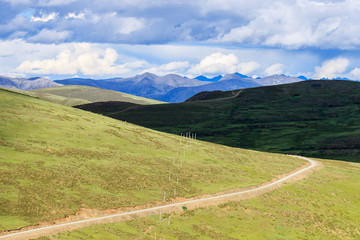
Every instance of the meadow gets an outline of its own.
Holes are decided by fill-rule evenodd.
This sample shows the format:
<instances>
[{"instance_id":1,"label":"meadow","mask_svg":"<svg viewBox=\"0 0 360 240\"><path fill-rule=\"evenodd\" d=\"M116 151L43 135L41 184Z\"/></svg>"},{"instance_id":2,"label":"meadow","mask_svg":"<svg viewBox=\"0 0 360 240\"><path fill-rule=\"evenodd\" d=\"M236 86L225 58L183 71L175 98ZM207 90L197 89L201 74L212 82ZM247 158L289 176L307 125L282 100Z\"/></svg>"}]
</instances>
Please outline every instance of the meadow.
<instances>
[{"instance_id":1,"label":"meadow","mask_svg":"<svg viewBox=\"0 0 360 240\"><path fill-rule=\"evenodd\" d=\"M256 198L242 201L231 201L218 206L202 208L163 215L160 221L159 215L117 223L96 225L77 230L39 239L44 240L54 239L59 240L88 239L156 239L187 239L281 239L285 240L292 239L327 239L360 239L360 163L355 163L331 160L316 159L323 164L323 168L312 173L300 181L289 183L284 186L269 193L264 194Z\"/></svg>"},{"instance_id":2,"label":"meadow","mask_svg":"<svg viewBox=\"0 0 360 240\"><path fill-rule=\"evenodd\" d=\"M10 91L0 89L0 231L11 230L74 214L84 208L97 209L108 209L134 206L163 201L165 191L167 202L176 197L190 197L208 193L214 193L228 189L254 186L275 178L279 175L289 172L304 164L303 160L287 156L233 148L205 142L186 139L182 137L159 132L92 113L52 103Z\"/></svg>"},{"instance_id":3,"label":"meadow","mask_svg":"<svg viewBox=\"0 0 360 240\"><path fill-rule=\"evenodd\" d=\"M165 103L156 100L140 97L129 94L124 93L110 90L87 86L67 85L69 86L63 86L47 88L42 88L26 91L26 92L31 94L35 96L48 101L63 104L61 105L72 106L94 102L115 101L120 101L139 104L154 104Z\"/></svg>"}]
</instances>

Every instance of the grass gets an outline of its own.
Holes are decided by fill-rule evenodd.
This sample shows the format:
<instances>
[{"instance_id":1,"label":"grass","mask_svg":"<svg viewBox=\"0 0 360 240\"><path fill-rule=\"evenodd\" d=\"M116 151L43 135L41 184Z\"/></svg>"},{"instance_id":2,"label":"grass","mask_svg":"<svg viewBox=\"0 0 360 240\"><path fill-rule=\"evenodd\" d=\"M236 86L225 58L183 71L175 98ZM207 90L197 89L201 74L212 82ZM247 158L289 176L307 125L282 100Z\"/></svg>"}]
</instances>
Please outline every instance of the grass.
<instances>
[{"instance_id":1,"label":"grass","mask_svg":"<svg viewBox=\"0 0 360 240\"><path fill-rule=\"evenodd\" d=\"M72 106L84 104L93 102L114 101L120 101L139 104L143 105L152 104L158 104L163 102L136 96L120 92L103 89L94 87L86 86L81 86L70 85L66 86L63 86L47 88L43 88L32 90L26 91L40 98L49 101L62 104L68 106Z\"/></svg>"},{"instance_id":2,"label":"grass","mask_svg":"<svg viewBox=\"0 0 360 240\"><path fill-rule=\"evenodd\" d=\"M360 239L360 174L360 163L354 163L329 160L319 160L324 164L324 168L311 174L301 181L287 184L276 190L253 199L242 201L233 201L214 207L201 208L193 210L188 210L177 213L163 215L161 223L158 216L154 216L117 223L96 225L69 232L65 232L51 237L43 237L42 240L53 239L63 240L82 239L154 239L155 232L158 239L275 239L350 239Z\"/></svg>"},{"instance_id":3,"label":"grass","mask_svg":"<svg viewBox=\"0 0 360 240\"><path fill-rule=\"evenodd\" d=\"M48 89L52 89L50 88L45 88L44 92L41 89L37 90L26 90L28 91L18 89L14 89L0 88L5 90L19 93L25 95L38 98L44 100L51 102L56 103L67 106L73 106L91 103L93 103L84 99L78 98L74 98L66 97L49 93L45 90Z\"/></svg>"},{"instance_id":4,"label":"grass","mask_svg":"<svg viewBox=\"0 0 360 240\"><path fill-rule=\"evenodd\" d=\"M127 107L114 105L107 107L106 103L96 106L100 109L106 108L105 115L118 119L130 122L164 132L179 134L184 129L197 133L199 139L225 145L269 152L288 153L331 159L336 159L359 162L360 158L360 83L349 81L306 81L297 83L273 86L245 89L235 98L224 100L217 100L232 95L232 91L226 92L201 93L191 98L197 100L207 100L205 101L190 101L182 103L131 107L122 112ZM97 112L89 105L81 109Z\"/></svg>"},{"instance_id":5,"label":"grass","mask_svg":"<svg viewBox=\"0 0 360 240\"><path fill-rule=\"evenodd\" d=\"M213 193L233 188L257 185L300 166L304 161L281 155L239 149L198 141L187 142L179 136L162 133L91 113L34 98L10 91L0 89L0 230L11 230L76 213L82 208L109 209L155 202L163 200L164 191L170 193L176 189L177 197L189 197L206 193ZM174 196L167 194L167 200ZM175 181L177 176L180 184Z\"/></svg>"}]
</instances>

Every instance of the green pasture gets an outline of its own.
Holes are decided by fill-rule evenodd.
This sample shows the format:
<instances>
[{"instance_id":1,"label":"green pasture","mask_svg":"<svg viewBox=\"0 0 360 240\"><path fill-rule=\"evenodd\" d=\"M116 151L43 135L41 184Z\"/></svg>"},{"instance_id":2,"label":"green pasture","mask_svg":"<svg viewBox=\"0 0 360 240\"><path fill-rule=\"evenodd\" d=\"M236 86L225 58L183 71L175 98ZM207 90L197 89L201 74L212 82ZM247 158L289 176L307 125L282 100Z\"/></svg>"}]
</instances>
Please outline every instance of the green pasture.
<instances>
[{"instance_id":1,"label":"green pasture","mask_svg":"<svg viewBox=\"0 0 360 240\"><path fill-rule=\"evenodd\" d=\"M303 160L278 154L271 154L228 147L200 141L185 139L175 135L166 134L95 114L52 103L6 90L0 90L0 230L11 230L76 213L82 208L109 209L163 201L164 192L166 192L166 201L171 199L176 188L176 197L190 197L206 193L213 193L233 188L253 186L270 180L281 174L291 171L304 164Z\"/></svg>"},{"instance_id":2,"label":"green pasture","mask_svg":"<svg viewBox=\"0 0 360 240\"><path fill-rule=\"evenodd\" d=\"M290 183L274 191L253 199L241 201L233 201L214 207L201 208L194 210L187 210L177 213L163 215L160 222L159 215L117 223L96 225L69 232L65 232L51 237L43 237L42 240L49 239L65 240L80 239L154 239L156 233L157 239L243 239L274 239L285 240L312 239L317 240L360 239L360 164L330 160L319 160L325 166L320 170L314 172L301 181Z\"/></svg>"}]
</instances>

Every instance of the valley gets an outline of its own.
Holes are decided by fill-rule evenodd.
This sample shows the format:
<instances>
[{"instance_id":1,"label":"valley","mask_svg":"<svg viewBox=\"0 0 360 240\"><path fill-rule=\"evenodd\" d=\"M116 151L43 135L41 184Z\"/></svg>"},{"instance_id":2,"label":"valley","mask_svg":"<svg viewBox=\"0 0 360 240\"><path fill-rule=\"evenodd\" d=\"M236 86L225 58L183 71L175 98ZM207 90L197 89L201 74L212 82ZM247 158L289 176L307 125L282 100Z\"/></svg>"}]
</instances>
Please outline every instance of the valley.
<instances>
[{"instance_id":1,"label":"valley","mask_svg":"<svg viewBox=\"0 0 360 240\"><path fill-rule=\"evenodd\" d=\"M351 81L317 80L281 85L243 89L238 96L234 97L238 91L221 92L221 91L199 93L183 103L140 106L126 106L121 103L114 103L110 106L106 102L93 105L89 104L77 107L82 109L97 112L113 118L130 122L164 132L178 134L184 129L197 133L198 139L225 145L269 152L303 155L313 157L326 158L359 162L360 152L359 140L360 110L360 83ZM106 112L101 111L106 108Z\"/></svg>"},{"instance_id":2,"label":"valley","mask_svg":"<svg viewBox=\"0 0 360 240\"><path fill-rule=\"evenodd\" d=\"M293 84L255 88L224 92L219 91L199 93L183 103L147 105L118 101L89 103L77 107L105 115L95 114L42 100L31 94L0 89L1 104L0 125L1 213L0 222L1 231L0 239L26 239L40 237L39 239L153 239L156 235L161 239L272 239L303 238L310 235L315 239L355 239L360 236L357 210L359 206L359 180L356 147L346 148L352 155L334 155L333 159L340 158L348 161L316 159L323 167L280 185L273 185L280 188L275 190L270 186L284 179L292 172L299 173L311 167L306 167L304 160L285 155L248 150L218 145L222 143L231 146L236 132L231 124L238 123L259 126L266 123L266 129L278 124L277 129L295 126L298 132L284 128L292 136L302 136L317 148L323 136L344 136L356 134L357 94L358 83L352 82L307 81ZM334 126L347 125L340 128L342 132L328 132L318 126L327 121L327 116L337 116L340 110L344 115L332 122ZM254 148L249 140L246 148L276 152L312 154L318 157L310 148L296 151L265 149L268 145ZM273 140L272 146L290 146L292 142L282 134L267 135L278 137L278 142ZM171 135L131 124L140 120L158 130L171 129ZM59 88L71 88L78 96L87 88L66 86ZM263 140L264 136L256 132L244 139ZM125 122L106 117L126 116ZM311 124L317 127L317 133L311 134ZM197 139L216 142L210 143L193 139L196 133ZM343 141L341 146L357 142ZM50 90L58 94L58 87ZM72 99L73 94L62 97ZM353 122L353 130L347 121ZM283 117L292 121L282 121ZM263 101L257 99L261 94ZM93 94L85 92L85 96Z\"/></svg>"},{"instance_id":3,"label":"valley","mask_svg":"<svg viewBox=\"0 0 360 240\"><path fill-rule=\"evenodd\" d=\"M194 0L157 1L137 0L116 1L54 0L0 0L0 240L310 240L360 240L360 36L360 2L353 0L244 1Z\"/></svg>"}]
</instances>

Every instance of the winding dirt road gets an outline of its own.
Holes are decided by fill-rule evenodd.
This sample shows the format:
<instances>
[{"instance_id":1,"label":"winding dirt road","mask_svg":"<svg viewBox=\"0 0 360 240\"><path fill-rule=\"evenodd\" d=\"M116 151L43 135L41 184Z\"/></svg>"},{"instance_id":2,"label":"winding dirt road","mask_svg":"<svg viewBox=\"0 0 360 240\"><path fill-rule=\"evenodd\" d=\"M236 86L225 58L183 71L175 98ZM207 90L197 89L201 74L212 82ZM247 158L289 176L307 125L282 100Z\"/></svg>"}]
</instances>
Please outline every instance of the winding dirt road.
<instances>
[{"instance_id":1,"label":"winding dirt road","mask_svg":"<svg viewBox=\"0 0 360 240\"><path fill-rule=\"evenodd\" d=\"M194 209L194 208L220 204L232 200L240 200L252 198L264 193L271 191L279 187L284 183L301 179L308 173L320 165L318 162L305 157L298 156L294 156L308 161L310 165L285 176L275 181L273 181L251 189L243 190L219 195L215 196L189 200L170 204L126 212L76 221L42 227L18 232L14 232L0 236L0 239L28 239L55 234L63 231L75 229L95 224L115 222L125 220L132 219L136 217L141 217L165 213L169 213L182 210L182 207L186 207L189 209Z\"/></svg>"}]
</instances>

